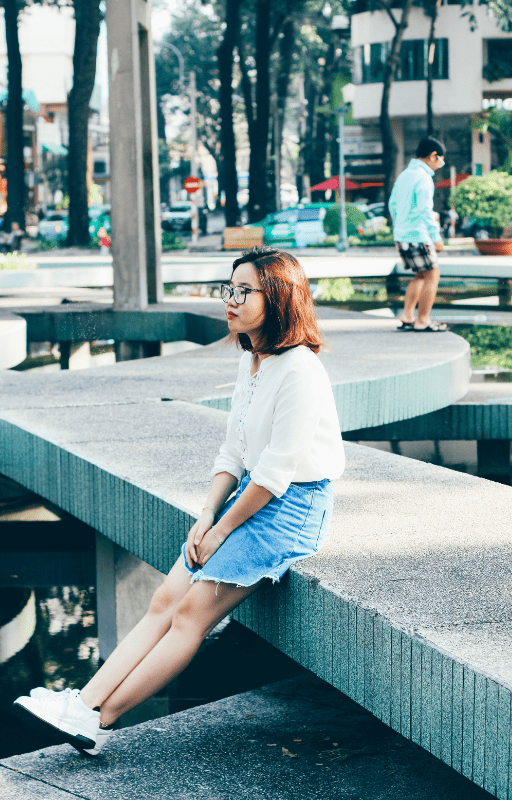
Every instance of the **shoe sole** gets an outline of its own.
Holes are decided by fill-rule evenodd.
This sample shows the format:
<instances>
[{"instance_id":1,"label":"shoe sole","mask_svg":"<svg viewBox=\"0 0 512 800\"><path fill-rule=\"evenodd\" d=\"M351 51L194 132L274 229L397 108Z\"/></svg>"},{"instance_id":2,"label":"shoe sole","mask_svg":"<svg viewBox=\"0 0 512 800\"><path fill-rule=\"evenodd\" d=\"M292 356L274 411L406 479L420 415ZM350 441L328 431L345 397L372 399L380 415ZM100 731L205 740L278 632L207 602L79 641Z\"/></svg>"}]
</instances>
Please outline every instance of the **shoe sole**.
<instances>
[{"instance_id":1,"label":"shoe sole","mask_svg":"<svg viewBox=\"0 0 512 800\"><path fill-rule=\"evenodd\" d=\"M48 731L49 730L61 738L64 743L70 744L78 750L82 751L86 749L93 750L96 746L96 742L90 738L80 734L75 735L56 726L38 716L23 706L15 702L12 708L13 714L28 724L38 729Z\"/></svg>"}]
</instances>

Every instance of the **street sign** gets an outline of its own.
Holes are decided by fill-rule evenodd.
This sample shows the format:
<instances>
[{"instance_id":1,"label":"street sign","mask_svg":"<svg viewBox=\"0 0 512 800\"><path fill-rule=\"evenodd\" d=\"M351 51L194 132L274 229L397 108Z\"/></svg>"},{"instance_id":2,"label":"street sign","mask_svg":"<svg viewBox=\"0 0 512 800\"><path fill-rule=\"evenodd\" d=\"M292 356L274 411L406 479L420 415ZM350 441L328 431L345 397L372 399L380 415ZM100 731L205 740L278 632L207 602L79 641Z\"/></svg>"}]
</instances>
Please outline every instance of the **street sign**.
<instances>
[{"instance_id":1,"label":"street sign","mask_svg":"<svg viewBox=\"0 0 512 800\"><path fill-rule=\"evenodd\" d=\"M183 186L188 194L193 194L199 190L203 182L197 177L189 176L184 181Z\"/></svg>"}]
</instances>

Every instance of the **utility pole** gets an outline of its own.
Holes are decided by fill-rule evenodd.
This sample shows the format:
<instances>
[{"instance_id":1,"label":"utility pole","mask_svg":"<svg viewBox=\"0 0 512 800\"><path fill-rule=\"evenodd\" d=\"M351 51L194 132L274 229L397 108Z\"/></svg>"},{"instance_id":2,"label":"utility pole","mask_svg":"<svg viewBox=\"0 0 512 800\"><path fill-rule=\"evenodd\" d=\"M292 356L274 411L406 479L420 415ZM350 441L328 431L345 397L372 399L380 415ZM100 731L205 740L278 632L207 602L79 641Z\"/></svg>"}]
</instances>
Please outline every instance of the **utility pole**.
<instances>
[{"instance_id":1,"label":"utility pole","mask_svg":"<svg viewBox=\"0 0 512 800\"><path fill-rule=\"evenodd\" d=\"M189 80L190 116L190 123L191 127L190 140L191 156L190 160L192 177L197 177L196 150L197 152L197 133L196 110L196 79L195 72L191 70ZM197 196L197 192L190 195L192 204L192 217L191 221L192 239L192 244L198 243L198 219Z\"/></svg>"},{"instance_id":2,"label":"utility pole","mask_svg":"<svg viewBox=\"0 0 512 800\"><path fill-rule=\"evenodd\" d=\"M345 186L344 142L344 114L349 111L348 106L340 105L337 110L338 114L339 128L339 185L340 207L339 232L338 242L335 248L340 252L346 252L348 245L346 219Z\"/></svg>"}]
</instances>

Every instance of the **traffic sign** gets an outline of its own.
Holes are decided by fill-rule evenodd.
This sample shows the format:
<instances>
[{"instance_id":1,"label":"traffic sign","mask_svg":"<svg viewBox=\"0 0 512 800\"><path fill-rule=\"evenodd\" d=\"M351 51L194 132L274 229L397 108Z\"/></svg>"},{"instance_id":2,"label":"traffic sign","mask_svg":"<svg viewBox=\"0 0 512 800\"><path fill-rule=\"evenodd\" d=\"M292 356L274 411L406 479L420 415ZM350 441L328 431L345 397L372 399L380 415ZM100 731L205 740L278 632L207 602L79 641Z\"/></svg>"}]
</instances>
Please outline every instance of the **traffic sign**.
<instances>
[{"instance_id":1,"label":"traffic sign","mask_svg":"<svg viewBox=\"0 0 512 800\"><path fill-rule=\"evenodd\" d=\"M202 185L202 181L197 177L189 176L184 181L183 185L188 194L192 194L198 191Z\"/></svg>"}]
</instances>

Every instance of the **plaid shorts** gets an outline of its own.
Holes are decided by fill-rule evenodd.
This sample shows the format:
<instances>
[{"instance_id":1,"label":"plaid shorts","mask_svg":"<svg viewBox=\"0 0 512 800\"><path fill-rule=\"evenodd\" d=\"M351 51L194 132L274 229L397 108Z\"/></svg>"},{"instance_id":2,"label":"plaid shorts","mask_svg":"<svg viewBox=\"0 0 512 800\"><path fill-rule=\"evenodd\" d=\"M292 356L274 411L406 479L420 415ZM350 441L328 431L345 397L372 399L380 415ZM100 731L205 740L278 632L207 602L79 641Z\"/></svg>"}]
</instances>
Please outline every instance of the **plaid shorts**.
<instances>
[{"instance_id":1,"label":"plaid shorts","mask_svg":"<svg viewBox=\"0 0 512 800\"><path fill-rule=\"evenodd\" d=\"M433 244L429 243L420 243L396 242L405 269L410 269L414 272L418 272L429 271L438 267L438 258Z\"/></svg>"}]
</instances>

